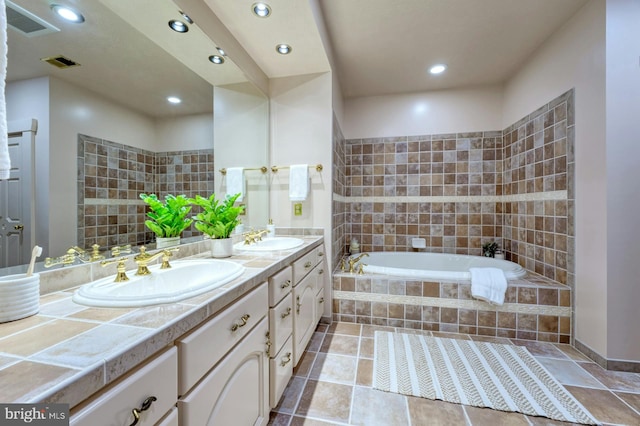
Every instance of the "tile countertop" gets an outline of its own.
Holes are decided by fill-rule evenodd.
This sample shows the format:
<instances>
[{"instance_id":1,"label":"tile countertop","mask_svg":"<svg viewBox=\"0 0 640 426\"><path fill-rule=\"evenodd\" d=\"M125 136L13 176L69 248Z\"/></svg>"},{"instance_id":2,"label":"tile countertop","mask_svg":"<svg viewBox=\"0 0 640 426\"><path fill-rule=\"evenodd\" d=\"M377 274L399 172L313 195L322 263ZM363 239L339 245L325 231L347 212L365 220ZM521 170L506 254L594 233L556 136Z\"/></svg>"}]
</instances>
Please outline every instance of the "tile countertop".
<instances>
[{"instance_id":1,"label":"tile countertop","mask_svg":"<svg viewBox=\"0 0 640 426\"><path fill-rule=\"evenodd\" d=\"M78 266L83 272L74 271L75 267L56 269L41 275L41 285L50 288L60 287L59 280L66 281L68 287L40 296L40 313L21 320L0 324L0 402L38 402L67 403L73 407L106 385L119 378L162 349L171 345L179 337L213 316L229 304L256 287L277 272L323 242L322 236L303 236L304 245L295 249L270 252L242 252L225 259L240 263L245 267L244 273L230 283L207 293L175 303L138 308L93 308L74 303L71 298L76 286L116 271L109 268L105 271L90 265ZM184 258L209 257L206 241L179 246ZM46 274L57 272L57 279L53 280ZM84 281L72 277L84 273Z\"/></svg>"}]
</instances>

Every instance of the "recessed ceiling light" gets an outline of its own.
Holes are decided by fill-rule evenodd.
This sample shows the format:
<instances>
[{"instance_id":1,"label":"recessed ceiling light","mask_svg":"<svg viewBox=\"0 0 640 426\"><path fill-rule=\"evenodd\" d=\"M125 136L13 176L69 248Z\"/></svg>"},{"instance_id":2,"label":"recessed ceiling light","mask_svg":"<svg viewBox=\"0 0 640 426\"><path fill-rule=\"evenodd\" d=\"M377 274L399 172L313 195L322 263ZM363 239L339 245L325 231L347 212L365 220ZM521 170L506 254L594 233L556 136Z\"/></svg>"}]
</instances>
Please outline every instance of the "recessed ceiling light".
<instances>
[{"instance_id":1,"label":"recessed ceiling light","mask_svg":"<svg viewBox=\"0 0 640 426\"><path fill-rule=\"evenodd\" d=\"M80 12L75 9L70 7L57 4L51 4L51 9L57 14L64 19L70 22L77 23L81 23L85 21L84 16Z\"/></svg>"},{"instance_id":2,"label":"recessed ceiling light","mask_svg":"<svg viewBox=\"0 0 640 426\"><path fill-rule=\"evenodd\" d=\"M212 63L217 64L223 64L224 62L225 61L223 57L218 55L212 55L208 58Z\"/></svg>"},{"instance_id":3,"label":"recessed ceiling light","mask_svg":"<svg viewBox=\"0 0 640 426\"><path fill-rule=\"evenodd\" d=\"M269 5L265 3L259 2L258 3L254 3L252 6L252 10L255 15L259 17L264 18L268 17L271 13L271 9Z\"/></svg>"},{"instance_id":4,"label":"recessed ceiling light","mask_svg":"<svg viewBox=\"0 0 640 426\"><path fill-rule=\"evenodd\" d=\"M221 48L220 47L216 47L217 51L219 52L221 56L226 56L226 55L225 51Z\"/></svg>"},{"instance_id":5,"label":"recessed ceiling light","mask_svg":"<svg viewBox=\"0 0 640 426\"><path fill-rule=\"evenodd\" d=\"M195 23L193 21L188 15L181 11L179 11L179 12L183 18L184 19L190 24L191 24Z\"/></svg>"},{"instance_id":6,"label":"recessed ceiling light","mask_svg":"<svg viewBox=\"0 0 640 426\"><path fill-rule=\"evenodd\" d=\"M440 74L444 72L447 68L447 66L443 64L438 64L433 66L432 66L429 71L432 74Z\"/></svg>"},{"instance_id":7,"label":"recessed ceiling light","mask_svg":"<svg viewBox=\"0 0 640 426\"><path fill-rule=\"evenodd\" d=\"M177 104L181 103L181 99L177 97L173 96L166 97L168 102L173 104Z\"/></svg>"},{"instance_id":8,"label":"recessed ceiling light","mask_svg":"<svg viewBox=\"0 0 640 426\"><path fill-rule=\"evenodd\" d=\"M276 51L281 54L284 55L288 54L292 51L292 47L286 44L278 44L276 47Z\"/></svg>"},{"instance_id":9,"label":"recessed ceiling light","mask_svg":"<svg viewBox=\"0 0 640 426\"><path fill-rule=\"evenodd\" d=\"M177 32L182 33L186 33L189 29L187 25L183 22L176 20L172 20L167 23L170 27L170 28Z\"/></svg>"}]
</instances>

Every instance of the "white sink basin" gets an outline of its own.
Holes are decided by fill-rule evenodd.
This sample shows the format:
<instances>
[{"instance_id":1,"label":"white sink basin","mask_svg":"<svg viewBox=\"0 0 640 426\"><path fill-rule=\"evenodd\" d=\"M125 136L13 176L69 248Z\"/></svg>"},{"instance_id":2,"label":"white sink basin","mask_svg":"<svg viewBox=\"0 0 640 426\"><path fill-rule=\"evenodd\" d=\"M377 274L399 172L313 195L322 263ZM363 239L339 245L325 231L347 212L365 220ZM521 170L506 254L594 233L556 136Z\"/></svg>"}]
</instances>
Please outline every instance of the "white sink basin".
<instances>
[{"instance_id":1,"label":"white sink basin","mask_svg":"<svg viewBox=\"0 0 640 426\"><path fill-rule=\"evenodd\" d=\"M266 238L260 241L246 245L243 241L234 245L235 250L252 251L269 251L286 250L295 248L300 246L305 243L302 239L291 237L273 237L271 238Z\"/></svg>"},{"instance_id":2,"label":"white sink basin","mask_svg":"<svg viewBox=\"0 0 640 426\"><path fill-rule=\"evenodd\" d=\"M133 271L128 272L129 281L116 283L113 276L94 281L79 288L73 295L73 301L83 305L102 307L137 307L176 302L199 295L228 283L242 274L245 268L239 264L229 261L213 259L204 259L200 260L180 260L171 262L171 269L160 270L160 265L149 266L150 275L140 276L135 275Z\"/></svg>"}]
</instances>

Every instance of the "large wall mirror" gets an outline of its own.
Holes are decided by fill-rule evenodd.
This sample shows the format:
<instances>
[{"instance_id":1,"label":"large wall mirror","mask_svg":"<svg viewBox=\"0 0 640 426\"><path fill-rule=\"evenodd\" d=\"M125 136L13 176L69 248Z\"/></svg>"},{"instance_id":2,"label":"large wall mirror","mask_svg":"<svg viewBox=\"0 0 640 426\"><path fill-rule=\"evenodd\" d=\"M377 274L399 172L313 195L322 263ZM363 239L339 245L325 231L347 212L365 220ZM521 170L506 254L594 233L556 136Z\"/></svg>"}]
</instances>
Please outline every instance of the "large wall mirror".
<instances>
[{"instance_id":1,"label":"large wall mirror","mask_svg":"<svg viewBox=\"0 0 640 426\"><path fill-rule=\"evenodd\" d=\"M84 15L84 23L67 23L55 14L46 0L8 0L7 118L9 123L23 123L35 118L38 124L32 161L23 162L32 168L34 187L30 212L24 212L24 226L30 228L32 238L20 238L21 234L12 230L13 240L20 242L22 255L13 257L11 264L1 264L7 274L15 272L14 264L26 264L33 243L44 247L43 256L60 256L71 246L87 247L95 241L104 249L115 245L147 243L152 236L143 224L145 207L139 198L140 193L201 195L226 194L226 180L220 169L234 167L257 168L268 165L268 99L229 58L221 55L217 44L194 24L189 23L172 0L75 0L68 3ZM261 228L268 220L268 187L266 177L247 171L244 224ZM188 23L189 30L183 34L171 30L167 22L173 19ZM208 59L213 55L220 55L225 61L218 65ZM182 99L177 105L167 102L170 95ZM18 249L4 245L0 250L4 254ZM12 239L2 235L3 245Z\"/></svg>"}]
</instances>

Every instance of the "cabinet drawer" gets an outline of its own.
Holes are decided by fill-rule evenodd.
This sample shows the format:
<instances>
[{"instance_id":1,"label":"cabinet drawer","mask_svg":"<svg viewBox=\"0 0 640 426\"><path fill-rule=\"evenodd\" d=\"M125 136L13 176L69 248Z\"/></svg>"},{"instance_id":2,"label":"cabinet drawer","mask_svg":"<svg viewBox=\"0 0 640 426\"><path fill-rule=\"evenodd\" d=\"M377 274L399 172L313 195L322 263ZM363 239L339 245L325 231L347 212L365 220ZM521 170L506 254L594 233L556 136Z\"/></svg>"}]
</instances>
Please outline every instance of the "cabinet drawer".
<instances>
[{"instance_id":1,"label":"cabinet drawer","mask_svg":"<svg viewBox=\"0 0 640 426\"><path fill-rule=\"evenodd\" d=\"M178 412L177 408L174 407L156 426L177 426L179 425L178 420Z\"/></svg>"},{"instance_id":2,"label":"cabinet drawer","mask_svg":"<svg viewBox=\"0 0 640 426\"><path fill-rule=\"evenodd\" d=\"M271 347L270 355L276 354L280 349L286 340L291 336L293 328L293 309L292 296L290 295L282 300L276 307L269 309L269 327L272 346Z\"/></svg>"},{"instance_id":3,"label":"cabinet drawer","mask_svg":"<svg viewBox=\"0 0 640 426\"><path fill-rule=\"evenodd\" d=\"M325 254L324 247L322 244L314 249L315 255L315 263L318 264L322 264L320 263L324 260Z\"/></svg>"},{"instance_id":4,"label":"cabinet drawer","mask_svg":"<svg viewBox=\"0 0 640 426\"><path fill-rule=\"evenodd\" d=\"M312 273L316 276L316 291L319 291L325 289L326 272L322 263L321 263L314 269Z\"/></svg>"},{"instance_id":5,"label":"cabinet drawer","mask_svg":"<svg viewBox=\"0 0 640 426\"><path fill-rule=\"evenodd\" d=\"M182 399L178 401L180 424L186 426L215 425L264 425L268 422L270 410L268 392L269 369L266 351L266 335L268 327L266 317L209 373Z\"/></svg>"},{"instance_id":6,"label":"cabinet drawer","mask_svg":"<svg viewBox=\"0 0 640 426\"><path fill-rule=\"evenodd\" d=\"M316 264L317 253L314 249L293 263L293 282L295 287L310 271L311 271Z\"/></svg>"},{"instance_id":7,"label":"cabinet drawer","mask_svg":"<svg viewBox=\"0 0 640 426\"><path fill-rule=\"evenodd\" d=\"M175 404L177 399L177 349L173 347L162 354L95 398L87 405L71 416L69 425L80 426L112 426L129 425L135 420L131 410L135 408L140 408L146 399L153 396L157 399L152 402L149 408L141 413L138 425L152 425L159 421Z\"/></svg>"},{"instance_id":8,"label":"cabinet drawer","mask_svg":"<svg viewBox=\"0 0 640 426\"><path fill-rule=\"evenodd\" d=\"M176 342L179 353L179 365L180 379L178 384L179 395L183 395L259 322L267 313L268 286L266 282L244 297L236 301L228 308L217 315L192 333Z\"/></svg>"},{"instance_id":9,"label":"cabinet drawer","mask_svg":"<svg viewBox=\"0 0 640 426\"><path fill-rule=\"evenodd\" d=\"M269 306L273 307L287 295L290 293L292 286L292 269L290 265L269 278Z\"/></svg>"},{"instance_id":10,"label":"cabinet drawer","mask_svg":"<svg viewBox=\"0 0 640 426\"><path fill-rule=\"evenodd\" d=\"M270 405L273 409L278 403L293 373L293 344L291 336L286 342L282 348L274 358L270 360L270 393Z\"/></svg>"}]
</instances>

